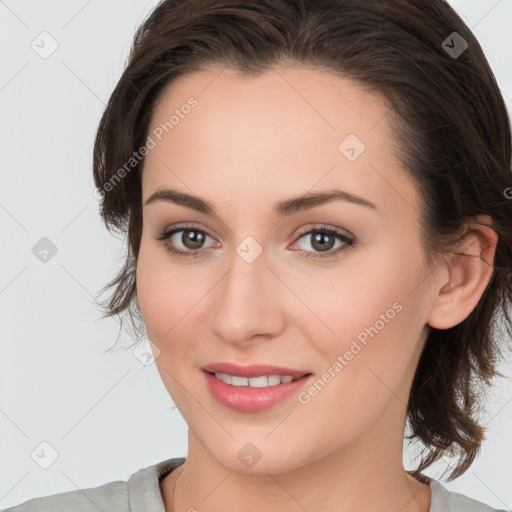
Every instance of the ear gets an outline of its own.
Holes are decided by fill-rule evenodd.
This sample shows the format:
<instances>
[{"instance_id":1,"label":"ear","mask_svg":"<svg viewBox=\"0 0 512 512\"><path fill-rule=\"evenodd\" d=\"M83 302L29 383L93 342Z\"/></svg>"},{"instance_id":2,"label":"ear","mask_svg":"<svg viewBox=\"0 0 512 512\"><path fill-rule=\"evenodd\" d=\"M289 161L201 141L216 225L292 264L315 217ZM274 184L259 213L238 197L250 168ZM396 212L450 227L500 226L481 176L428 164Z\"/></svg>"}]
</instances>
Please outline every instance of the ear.
<instances>
[{"instance_id":1,"label":"ear","mask_svg":"<svg viewBox=\"0 0 512 512\"><path fill-rule=\"evenodd\" d=\"M443 281L437 285L439 289L433 303L427 319L428 325L438 329L448 329L460 323L467 318L476 306L492 276L494 259L498 237L497 233L491 228L483 225L492 223L492 219L487 215L479 215L467 223L469 229L462 240L458 249L448 255L446 262L449 277L446 279L446 272L441 273Z\"/></svg>"}]
</instances>

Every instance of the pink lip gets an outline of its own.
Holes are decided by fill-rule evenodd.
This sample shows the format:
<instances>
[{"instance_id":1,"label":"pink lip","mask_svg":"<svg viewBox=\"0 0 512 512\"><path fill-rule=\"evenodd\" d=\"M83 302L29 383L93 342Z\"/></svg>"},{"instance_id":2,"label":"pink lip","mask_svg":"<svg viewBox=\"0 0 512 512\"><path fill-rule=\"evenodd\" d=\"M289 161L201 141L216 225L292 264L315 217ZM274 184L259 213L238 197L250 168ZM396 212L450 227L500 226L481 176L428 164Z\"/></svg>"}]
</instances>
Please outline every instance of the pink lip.
<instances>
[{"instance_id":1,"label":"pink lip","mask_svg":"<svg viewBox=\"0 0 512 512\"><path fill-rule=\"evenodd\" d=\"M255 364L247 366L242 366L226 362L219 362L206 365L201 368L204 370L213 373L223 373L236 376L247 377L247 378L265 375L280 375L282 376L289 375L295 378L303 376L310 373L309 371L298 370L270 365L259 364Z\"/></svg>"},{"instance_id":2,"label":"pink lip","mask_svg":"<svg viewBox=\"0 0 512 512\"><path fill-rule=\"evenodd\" d=\"M237 411L254 413L268 409L297 393L313 377L311 373L265 365L252 365L248 367L242 367L226 363L209 365L202 368L207 387L214 399L223 406ZM291 382L259 388L240 386L232 386L215 377L210 371L246 377L254 377L264 375L289 375L300 378Z\"/></svg>"}]
</instances>

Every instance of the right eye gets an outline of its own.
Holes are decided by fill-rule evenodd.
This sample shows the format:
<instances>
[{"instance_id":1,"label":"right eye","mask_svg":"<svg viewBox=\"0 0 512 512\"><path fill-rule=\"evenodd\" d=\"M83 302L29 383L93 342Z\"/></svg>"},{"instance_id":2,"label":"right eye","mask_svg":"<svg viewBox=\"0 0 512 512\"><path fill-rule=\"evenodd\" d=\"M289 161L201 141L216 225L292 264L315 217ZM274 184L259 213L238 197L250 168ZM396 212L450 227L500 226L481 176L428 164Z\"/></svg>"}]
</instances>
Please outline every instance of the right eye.
<instances>
[{"instance_id":1,"label":"right eye","mask_svg":"<svg viewBox=\"0 0 512 512\"><path fill-rule=\"evenodd\" d=\"M201 250L207 237L208 238L214 239L204 231L192 226L181 226L171 229L167 229L158 236L157 240L162 241L165 247L168 252L179 257L196 257L207 251ZM182 247L178 247L180 243Z\"/></svg>"}]
</instances>

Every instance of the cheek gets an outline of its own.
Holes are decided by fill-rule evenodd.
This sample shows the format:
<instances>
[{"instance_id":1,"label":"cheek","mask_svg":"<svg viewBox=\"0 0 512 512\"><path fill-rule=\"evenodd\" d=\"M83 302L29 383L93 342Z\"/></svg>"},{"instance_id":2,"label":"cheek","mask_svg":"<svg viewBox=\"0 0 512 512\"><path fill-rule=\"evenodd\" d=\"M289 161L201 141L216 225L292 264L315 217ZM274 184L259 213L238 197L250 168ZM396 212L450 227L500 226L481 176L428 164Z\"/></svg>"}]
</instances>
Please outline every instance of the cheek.
<instances>
[{"instance_id":1,"label":"cheek","mask_svg":"<svg viewBox=\"0 0 512 512\"><path fill-rule=\"evenodd\" d=\"M160 349L163 357L159 358L160 362L168 357L171 352L175 356L179 353L181 357L188 357L190 352L194 350L195 344L190 340L197 339L197 330L206 324L209 300L208 293L215 286L218 276L200 268L191 261L178 264L170 256L165 249L143 238L139 253L136 274L137 298L148 336Z\"/></svg>"},{"instance_id":2,"label":"cheek","mask_svg":"<svg viewBox=\"0 0 512 512\"><path fill-rule=\"evenodd\" d=\"M341 267L338 275L332 271L316 277L313 290L309 280L302 282L301 293L305 294L309 281L308 305L321 322L312 317L310 338L322 354L327 367L332 366L342 356L342 371L339 365L337 375L345 375L336 379L340 385L343 381L360 385L362 394L371 395L372 389L382 385L376 376L370 372L371 368L392 387L397 386L410 365L412 356L420 337L423 325L417 313L422 306L419 288L414 291L423 276L421 254L410 247L408 251L396 251L396 245L391 243L377 251L373 251L371 256L358 258L353 268ZM306 325L302 319L301 325Z\"/></svg>"},{"instance_id":3,"label":"cheek","mask_svg":"<svg viewBox=\"0 0 512 512\"><path fill-rule=\"evenodd\" d=\"M177 266L169 264L165 249L151 246L142 240L138 258L136 276L137 295L140 308L149 337L160 343L170 335L171 330L186 313L190 306L187 307L194 298L194 286L185 277L183 272L179 272Z\"/></svg>"},{"instance_id":4,"label":"cheek","mask_svg":"<svg viewBox=\"0 0 512 512\"><path fill-rule=\"evenodd\" d=\"M165 250L142 242L139 253L136 274L137 298L148 337L159 349L158 357L154 360L166 388L180 410L186 410L187 402L177 381L183 382L187 379L182 374L184 361L194 361L193 354L189 353L194 344L187 339L195 331L192 323L194 319L192 306L200 300L200 288L189 280L183 271L179 271L177 266L169 263Z\"/></svg>"},{"instance_id":5,"label":"cheek","mask_svg":"<svg viewBox=\"0 0 512 512\"><path fill-rule=\"evenodd\" d=\"M405 270L403 262L392 250L382 247L378 250L355 256L337 267L322 269L313 276L308 272L299 277L288 275L289 282L294 282L294 290L298 297L302 298L314 316L308 315L317 332L322 332L322 339L331 341L327 348L331 350L339 350L345 344L376 323L379 331L387 330L389 323L396 323L396 318L401 315L397 313L407 298L407 294L413 286L414 278L412 266Z\"/></svg>"}]
</instances>

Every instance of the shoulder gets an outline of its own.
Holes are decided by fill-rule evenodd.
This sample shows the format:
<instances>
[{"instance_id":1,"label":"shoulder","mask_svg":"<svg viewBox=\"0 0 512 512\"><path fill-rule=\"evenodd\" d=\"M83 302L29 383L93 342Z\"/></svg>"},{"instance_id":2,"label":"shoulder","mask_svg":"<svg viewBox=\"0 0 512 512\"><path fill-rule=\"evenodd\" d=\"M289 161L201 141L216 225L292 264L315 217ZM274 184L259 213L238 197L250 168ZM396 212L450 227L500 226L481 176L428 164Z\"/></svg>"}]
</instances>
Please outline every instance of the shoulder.
<instances>
[{"instance_id":1,"label":"shoulder","mask_svg":"<svg viewBox=\"0 0 512 512\"><path fill-rule=\"evenodd\" d=\"M80 489L42 497L33 498L19 505L0 511L3 512L62 512L66 511L95 512L99 510L109 510L113 512L129 511L128 505L127 482L116 481L101 485L97 487L85 489Z\"/></svg>"},{"instance_id":2,"label":"shoulder","mask_svg":"<svg viewBox=\"0 0 512 512\"><path fill-rule=\"evenodd\" d=\"M463 494L451 491L450 491L442 484L439 481L429 478L432 491L432 502L430 512L507 512L506 510L493 508L477 500Z\"/></svg>"},{"instance_id":3,"label":"shoulder","mask_svg":"<svg viewBox=\"0 0 512 512\"><path fill-rule=\"evenodd\" d=\"M10 508L0 510L2 512L97 512L101 510L112 512L140 512L148 510L165 512L159 488L159 480L184 462L186 458L174 458L165 460L153 465L139 470L130 476L127 481L113 481L96 487L75 490L47 496L34 498Z\"/></svg>"}]
</instances>

